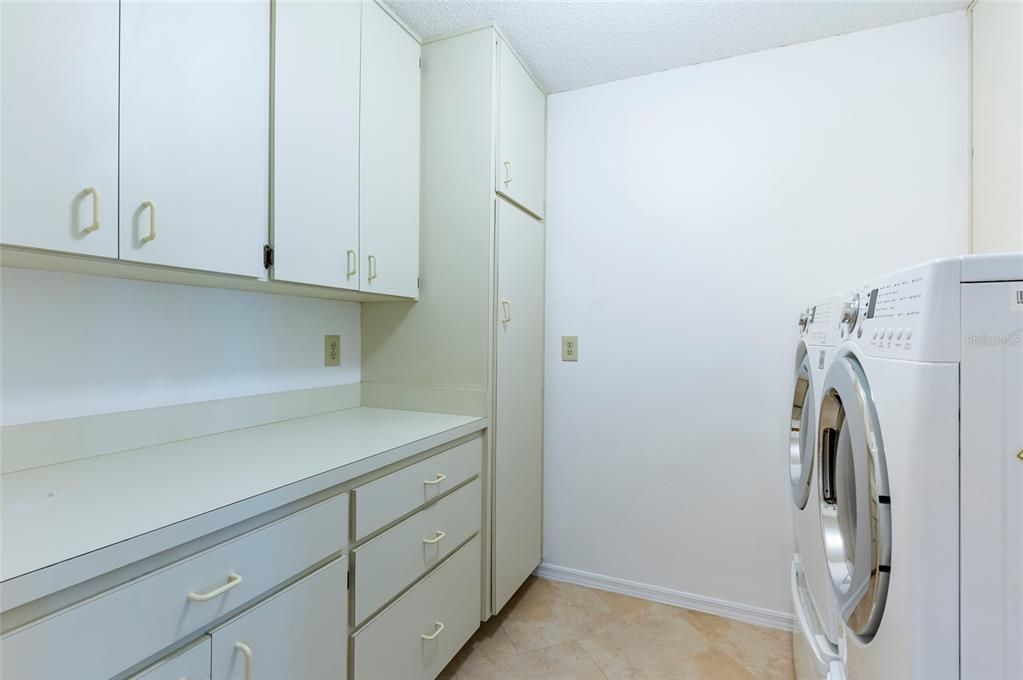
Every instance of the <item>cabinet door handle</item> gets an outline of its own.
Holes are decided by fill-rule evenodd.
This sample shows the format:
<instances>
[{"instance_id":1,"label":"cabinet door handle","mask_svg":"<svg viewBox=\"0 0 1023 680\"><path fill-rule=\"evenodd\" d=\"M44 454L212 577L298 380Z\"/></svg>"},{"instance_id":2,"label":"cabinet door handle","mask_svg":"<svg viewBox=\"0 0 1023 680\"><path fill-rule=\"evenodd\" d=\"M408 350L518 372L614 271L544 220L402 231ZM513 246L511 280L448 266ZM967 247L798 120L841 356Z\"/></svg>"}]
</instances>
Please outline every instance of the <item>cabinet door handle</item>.
<instances>
[{"instance_id":1,"label":"cabinet door handle","mask_svg":"<svg viewBox=\"0 0 1023 680\"><path fill-rule=\"evenodd\" d=\"M439 472L434 480L424 480L424 485L435 485L439 484L446 479L446 475Z\"/></svg>"},{"instance_id":2,"label":"cabinet door handle","mask_svg":"<svg viewBox=\"0 0 1023 680\"><path fill-rule=\"evenodd\" d=\"M88 187L82 191L83 197L91 194L92 200L92 223L87 227L82 230L84 234L92 233L100 228L100 197L98 191L93 187Z\"/></svg>"},{"instance_id":3,"label":"cabinet door handle","mask_svg":"<svg viewBox=\"0 0 1023 680\"><path fill-rule=\"evenodd\" d=\"M234 646L235 649L242 653L245 662L244 677L245 680L252 680L253 672L253 652L250 646L242 642L236 642Z\"/></svg>"},{"instance_id":4,"label":"cabinet door handle","mask_svg":"<svg viewBox=\"0 0 1023 680\"><path fill-rule=\"evenodd\" d=\"M189 592L188 599L194 602L205 602L224 594L238 585L242 582L242 578L240 574L236 573L229 574L227 583L207 593L199 594L201 593Z\"/></svg>"},{"instance_id":5,"label":"cabinet door handle","mask_svg":"<svg viewBox=\"0 0 1023 680\"><path fill-rule=\"evenodd\" d=\"M357 254L355 250L349 249L347 252L347 262L346 275L349 280L357 273Z\"/></svg>"},{"instance_id":6,"label":"cabinet door handle","mask_svg":"<svg viewBox=\"0 0 1023 680\"><path fill-rule=\"evenodd\" d=\"M373 255L368 256L369 269L369 273L366 281L371 281L377 278L377 258Z\"/></svg>"},{"instance_id":7,"label":"cabinet door handle","mask_svg":"<svg viewBox=\"0 0 1023 680\"><path fill-rule=\"evenodd\" d=\"M505 185L509 184L512 180L511 171L511 161L504 161L503 164L505 168L505 178L503 181Z\"/></svg>"},{"instance_id":8,"label":"cabinet door handle","mask_svg":"<svg viewBox=\"0 0 1023 680\"><path fill-rule=\"evenodd\" d=\"M151 201L146 201L142 203L142 209L149 209L149 231L147 235L141 238L141 243L144 244L154 240L156 237L156 227L157 221L155 204Z\"/></svg>"},{"instance_id":9,"label":"cabinet door handle","mask_svg":"<svg viewBox=\"0 0 1023 680\"><path fill-rule=\"evenodd\" d=\"M504 312L504 316L501 320L502 323L507 324L512 320L511 303L508 299L504 299L500 301Z\"/></svg>"},{"instance_id":10,"label":"cabinet door handle","mask_svg":"<svg viewBox=\"0 0 1023 680\"><path fill-rule=\"evenodd\" d=\"M433 545L438 543L447 536L444 531L437 530L435 538L429 539L422 539L423 543L429 545Z\"/></svg>"},{"instance_id":11,"label":"cabinet door handle","mask_svg":"<svg viewBox=\"0 0 1023 680\"><path fill-rule=\"evenodd\" d=\"M422 640L427 641L431 641L436 639L441 633L444 630L445 626L442 622L435 621L435 630L432 634L428 635L421 635Z\"/></svg>"}]
</instances>

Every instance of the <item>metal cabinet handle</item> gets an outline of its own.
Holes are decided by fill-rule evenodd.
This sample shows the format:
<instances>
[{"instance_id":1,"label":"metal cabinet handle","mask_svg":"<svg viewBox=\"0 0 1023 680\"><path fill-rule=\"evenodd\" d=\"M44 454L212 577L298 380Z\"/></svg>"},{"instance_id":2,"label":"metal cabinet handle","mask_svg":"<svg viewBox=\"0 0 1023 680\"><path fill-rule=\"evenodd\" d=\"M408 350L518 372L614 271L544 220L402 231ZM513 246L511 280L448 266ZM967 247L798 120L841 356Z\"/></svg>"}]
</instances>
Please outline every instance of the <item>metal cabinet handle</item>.
<instances>
[{"instance_id":1,"label":"metal cabinet handle","mask_svg":"<svg viewBox=\"0 0 1023 680\"><path fill-rule=\"evenodd\" d=\"M101 226L100 219L100 197L98 191L93 187L88 187L82 191L82 197L92 195L92 223L88 226L81 231L85 234L91 233L98 230Z\"/></svg>"},{"instance_id":2,"label":"metal cabinet handle","mask_svg":"<svg viewBox=\"0 0 1023 680\"><path fill-rule=\"evenodd\" d=\"M440 483L446 479L446 475L439 472L434 480L424 480L424 485L436 485Z\"/></svg>"},{"instance_id":3,"label":"metal cabinet handle","mask_svg":"<svg viewBox=\"0 0 1023 680\"><path fill-rule=\"evenodd\" d=\"M253 652L250 646L242 642L236 642L234 646L235 649L242 653L245 661L244 678L246 680L252 680L253 662Z\"/></svg>"},{"instance_id":4,"label":"metal cabinet handle","mask_svg":"<svg viewBox=\"0 0 1023 680\"><path fill-rule=\"evenodd\" d=\"M368 264L369 270L367 278L367 282L372 282L377 276L377 259L375 255L368 255Z\"/></svg>"},{"instance_id":5,"label":"metal cabinet handle","mask_svg":"<svg viewBox=\"0 0 1023 680\"><path fill-rule=\"evenodd\" d=\"M422 640L427 641L431 641L436 639L441 633L444 630L445 626L442 622L435 621L435 630L432 634L428 635L421 635Z\"/></svg>"},{"instance_id":6,"label":"metal cabinet handle","mask_svg":"<svg viewBox=\"0 0 1023 680\"><path fill-rule=\"evenodd\" d=\"M429 539L422 539L423 543L429 545L437 544L446 537L446 533L443 531L437 530L435 538Z\"/></svg>"},{"instance_id":7,"label":"metal cabinet handle","mask_svg":"<svg viewBox=\"0 0 1023 680\"><path fill-rule=\"evenodd\" d=\"M346 275L349 280L357 273L357 254L355 250L349 249L347 252L347 262Z\"/></svg>"},{"instance_id":8,"label":"metal cabinet handle","mask_svg":"<svg viewBox=\"0 0 1023 680\"><path fill-rule=\"evenodd\" d=\"M229 574L227 583L207 593L202 594L193 592L188 593L188 599L194 602L205 602L224 594L238 585L242 582L242 576L236 572Z\"/></svg>"},{"instance_id":9,"label":"metal cabinet handle","mask_svg":"<svg viewBox=\"0 0 1023 680\"><path fill-rule=\"evenodd\" d=\"M142 203L142 209L148 209L150 214L149 225L149 233L140 239L142 244L152 241L156 238L156 223L157 221L155 204L151 201L146 201Z\"/></svg>"},{"instance_id":10,"label":"metal cabinet handle","mask_svg":"<svg viewBox=\"0 0 1023 680\"><path fill-rule=\"evenodd\" d=\"M500 321L505 324L509 323L512 319L511 306L511 302L506 299L501 300L501 304L504 310L504 316Z\"/></svg>"},{"instance_id":11,"label":"metal cabinet handle","mask_svg":"<svg viewBox=\"0 0 1023 680\"><path fill-rule=\"evenodd\" d=\"M511 161L504 161L503 164L505 168L505 179L503 180L505 185L509 184L512 180L511 171Z\"/></svg>"}]
</instances>

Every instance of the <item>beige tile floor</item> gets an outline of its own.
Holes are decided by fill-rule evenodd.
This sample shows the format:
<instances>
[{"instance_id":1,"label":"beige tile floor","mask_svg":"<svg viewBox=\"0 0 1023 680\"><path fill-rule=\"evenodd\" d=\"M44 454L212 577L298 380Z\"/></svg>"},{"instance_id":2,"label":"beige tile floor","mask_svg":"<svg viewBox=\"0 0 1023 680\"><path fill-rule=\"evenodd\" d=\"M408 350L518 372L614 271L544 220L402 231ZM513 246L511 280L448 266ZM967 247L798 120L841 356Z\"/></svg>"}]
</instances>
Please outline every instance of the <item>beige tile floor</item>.
<instances>
[{"instance_id":1,"label":"beige tile floor","mask_svg":"<svg viewBox=\"0 0 1023 680\"><path fill-rule=\"evenodd\" d=\"M752 680L790 680L794 678L790 633L737 622L710 615L568 584L532 577L499 615L486 622L442 673L443 680Z\"/></svg>"}]
</instances>

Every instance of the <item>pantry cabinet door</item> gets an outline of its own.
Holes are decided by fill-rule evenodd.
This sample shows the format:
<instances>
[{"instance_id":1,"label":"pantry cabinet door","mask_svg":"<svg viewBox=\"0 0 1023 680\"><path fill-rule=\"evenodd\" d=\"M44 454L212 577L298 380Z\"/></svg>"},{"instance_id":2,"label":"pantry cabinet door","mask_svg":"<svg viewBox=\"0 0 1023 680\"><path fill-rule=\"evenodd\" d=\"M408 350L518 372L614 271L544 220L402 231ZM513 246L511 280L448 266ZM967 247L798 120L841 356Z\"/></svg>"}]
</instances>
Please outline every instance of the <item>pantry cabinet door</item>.
<instances>
[{"instance_id":1,"label":"pantry cabinet door","mask_svg":"<svg viewBox=\"0 0 1023 680\"><path fill-rule=\"evenodd\" d=\"M263 276L262 249L268 238L270 23L270 2L173 2L123 2L121 12L121 40L120 257L125 260L254 277Z\"/></svg>"},{"instance_id":2,"label":"pantry cabinet door","mask_svg":"<svg viewBox=\"0 0 1023 680\"><path fill-rule=\"evenodd\" d=\"M494 602L495 612L505 604L540 562L542 542L542 483L544 281L545 224L505 201L498 198L497 224L498 238L498 298L496 328L496 377L494 433Z\"/></svg>"},{"instance_id":3,"label":"pantry cabinet door","mask_svg":"<svg viewBox=\"0 0 1023 680\"><path fill-rule=\"evenodd\" d=\"M274 93L273 276L277 280L359 290L359 114L361 5L357 2L335 1L320 2L281 0L275 4Z\"/></svg>"},{"instance_id":4,"label":"pantry cabinet door","mask_svg":"<svg viewBox=\"0 0 1023 680\"><path fill-rule=\"evenodd\" d=\"M418 296L419 256L420 101L420 45L376 3L367 2L363 4L361 113L361 194L360 198L361 286L362 291L414 298Z\"/></svg>"},{"instance_id":5,"label":"pantry cabinet door","mask_svg":"<svg viewBox=\"0 0 1023 680\"><path fill-rule=\"evenodd\" d=\"M543 217L545 208L546 103L546 97L504 42L498 40L499 99L498 106L498 165L496 175L496 189L500 193L537 216Z\"/></svg>"},{"instance_id":6,"label":"pantry cabinet door","mask_svg":"<svg viewBox=\"0 0 1023 680\"><path fill-rule=\"evenodd\" d=\"M2 196L0 200L0 241L7 244L113 258L117 256L118 2L107 1L90 2L0 2L0 50L2 54L2 142Z\"/></svg>"},{"instance_id":7,"label":"pantry cabinet door","mask_svg":"<svg viewBox=\"0 0 1023 680\"><path fill-rule=\"evenodd\" d=\"M235 618L212 632L212 680L277 680L284 678L344 679L347 675L347 558L341 557Z\"/></svg>"}]
</instances>

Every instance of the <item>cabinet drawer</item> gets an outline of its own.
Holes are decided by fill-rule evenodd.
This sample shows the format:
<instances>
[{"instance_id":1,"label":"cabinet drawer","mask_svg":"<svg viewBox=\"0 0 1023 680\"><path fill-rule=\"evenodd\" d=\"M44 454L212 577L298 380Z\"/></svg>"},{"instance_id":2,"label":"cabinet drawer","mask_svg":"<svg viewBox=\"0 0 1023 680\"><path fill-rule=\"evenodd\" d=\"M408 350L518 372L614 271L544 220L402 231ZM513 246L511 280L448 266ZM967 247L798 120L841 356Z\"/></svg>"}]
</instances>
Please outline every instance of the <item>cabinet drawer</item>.
<instances>
[{"instance_id":1,"label":"cabinet drawer","mask_svg":"<svg viewBox=\"0 0 1023 680\"><path fill-rule=\"evenodd\" d=\"M132 680L210 680L211 674L211 643L209 637L205 636L200 640L184 650L175 653L157 662L132 678Z\"/></svg>"},{"instance_id":2,"label":"cabinet drawer","mask_svg":"<svg viewBox=\"0 0 1023 680\"><path fill-rule=\"evenodd\" d=\"M347 559L341 557L238 616L212 632L212 677L216 680L270 680L287 678L324 680L345 678L347 674Z\"/></svg>"},{"instance_id":3,"label":"cabinet drawer","mask_svg":"<svg viewBox=\"0 0 1023 680\"><path fill-rule=\"evenodd\" d=\"M128 583L0 637L0 655L4 677L57 679L112 676L206 625L294 575L344 548L347 541L347 497L342 494ZM222 593L199 602L194 598L218 591Z\"/></svg>"},{"instance_id":4,"label":"cabinet drawer","mask_svg":"<svg viewBox=\"0 0 1023 680\"><path fill-rule=\"evenodd\" d=\"M481 438L477 438L355 489L355 538L360 539L480 473L483 447Z\"/></svg>"},{"instance_id":5,"label":"cabinet drawer","mask_svg":"<svg viewBox=\"0 0 1023 680\"><path fill-rule=\"evenodd\" d=\"M379 679L384 680L434 680L480 625L480 540L478 536L457 552L435 571L380 614L354 636L355 677L361 680Z\"/></svg>"},{"instance_id":6,"label":"cabinet drawer","mask_svg":"<svg viewBox=\"0 0 1023 680\"><path fill-rule=\"evenodd\" d=\"M479 530L481 521L481 482L477 479L466 486L424 509L355 550L358 576L356 580L355 621L360 622L373 613L388 600L430 568L441 561L453 550Z\"/></svg>"}]
</instances>

